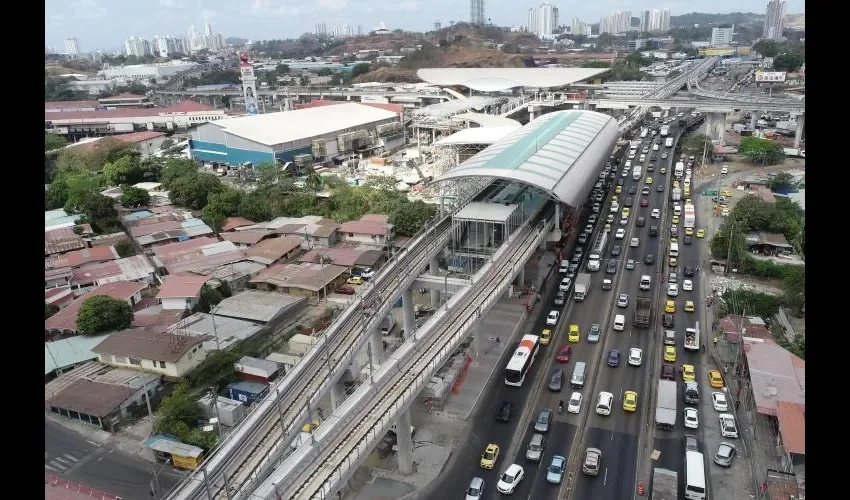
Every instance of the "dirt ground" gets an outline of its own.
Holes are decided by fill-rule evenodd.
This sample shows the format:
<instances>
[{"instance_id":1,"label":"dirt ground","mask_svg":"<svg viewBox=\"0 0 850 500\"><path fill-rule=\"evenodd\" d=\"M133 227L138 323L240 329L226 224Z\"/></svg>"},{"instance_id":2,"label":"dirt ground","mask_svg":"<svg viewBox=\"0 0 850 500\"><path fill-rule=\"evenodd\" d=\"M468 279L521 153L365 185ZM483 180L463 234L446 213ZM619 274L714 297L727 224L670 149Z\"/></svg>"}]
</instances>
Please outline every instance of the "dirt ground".
<instances>
[{"instance_id":1,"label":"dirt ground","mask_svg":"<svg viewBox=\"0 0 850 500\"><path fill-rule=\"evenodd\" d=\"M738 155L727 155L727 161L709 164L698 169L697 175L697 179L701 179L713 177L720 175L721 168L728 167L730 177L736 174L742 174L746 175L760 173L766 173L789 170L800 170L805 171L805 159L793 158L786 158L782 164L767 167L763 167L753 164L742 156Z\"/></svg>"}]
</instances>

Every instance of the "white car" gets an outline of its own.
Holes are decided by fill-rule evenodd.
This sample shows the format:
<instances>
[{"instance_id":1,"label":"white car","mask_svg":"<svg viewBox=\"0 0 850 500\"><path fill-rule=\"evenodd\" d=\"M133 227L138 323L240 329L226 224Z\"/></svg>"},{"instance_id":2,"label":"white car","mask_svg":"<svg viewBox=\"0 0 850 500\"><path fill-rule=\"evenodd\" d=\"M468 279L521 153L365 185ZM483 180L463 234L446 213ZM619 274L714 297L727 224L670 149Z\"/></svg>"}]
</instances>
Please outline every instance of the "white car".
<instances>
[{"instance_id":1,"label":"white car","mask_svg":"<svg viewBox=\"0 0 850 500\"><path fill-rule=\"evenodd\" d=\"M660 219L660 209L656 208L653 208L651 212L651 217L656 219Z\"/></svg>"},{"instance_id":2,"label":"white car","mask_svg":"<svg viewBox=\"0 0 850 500\"><path fill-rule=\"evenodd\" d=\"M722 392L712 392L712 401L714 409L720 412L728 411L728 405L726 397Z\"/></svg>"},{"instance_id":3,"label":"white car","mask_svg":"<svg viewBox=\"0 0 850 500\"><path fill-rule=\"evenodd\" d=\"M621 293L618 297L617 302L617 307L624 308L628 307L628 304L629 298L628 294Z\"/></svg>"},{"instance_id":4,"label":"white car","mask_svg":"<svg viewBox=\"0 0 850 500\"><path fill-rule=\"evenodd\" d=\"M654 151L658 151L659 149L659 145L657 144L653 144L652 149Z\"/></svg>"},{"instance_id":5,"label":"white car","mask_svg":"<svg viewBox=\"0 0 850 500\"><path fill-rule=\"evenodd\" d=\"M559 291L565 292L568 291L571 285L571 278L567 277L563 278L559 286Z\"/></svg>"},{"instance_id":6,"label":"white car","mask_svg":"<svg viewBox=\"0 0 850 500\"><path fill-rule=\"evenodd\" d=\"M719 414L720 430L722 436L728 438L738 438L738 433L736 423L733 415L727 413Z\"/></svg>"},{"instance_id":7,"label":"white car","mask_svg":"<svg viewBox=\"0 0 850 500\"><path fill-rule=\"evenodd\" d=\"M692 291L693 289L693 285L692 280L688 279L684 279L682 285L682 290L685 291Z\"/></svg>"},{"instance_id":8,"label":"white car","mask_svg":"<svg viewBox=\"0 0 850 500\"><path fill-rule=\"evenodd\" d=\"M619 228L615 233L615 239L621 240L624 239L625 233L625 229L623 228Z\"/></svg>"},{"instance_id":9,"label":"white car","mask_svg":"<svg viewBox=\"0 0 850 500\"><path fill-rule=\"evenodd\" d=\"M619 224L622 225L627 225L629 220L628 216L622 216L620 219Z\"/></svg>"},{"instance_id":10,"label":"white car","mask_svg":"<svg viewBox=\"0 0 850 500\"><path fill-rule=\"evenodd\" d=\"M553 310L548 314L546 321L546 325L550 326L554 326L557 324L559 317L559 311Z\"/></svg>"},{"instance_id":11,"label":"white car","mask_svg":"<svg viewBox=\"0 0 850 500\"><path fill-rule=\"evenodd\" d=\"M678 284L674 283L668 283L667 296L672 297L676 297L678 294Z\"/></svg>"},{"instance_id":12,"label":"white car","mask_svg":"<svg viewBox=\"0 0 850 500\"><path fill-rule=\"evenodd\" d=\"M639 348L630 348L628 356L628 364L632 366L640 366L642 363L642 350Z\"/></svg>"},{"instance_id":13,"label":"white car","mask_svg":"<svg viewBox=\"0 0 850 500\"><path fill-rule=\"evenodd\" d=\"M628 168L625 168L622 170L621 177L627 177L629 175L629 171Z\"/></svg>"},{"instance_id":14,"label":"white car","mask_svg":"<svg viewBox=\"0 0 850 500\"><path fill-rule=\"evenodd\" d=\"M512 494L524 477L524 470L519 464L511 464L501 476L497 484L497 488L500 493L507 494Z\"/></svg>"},{"instance_id":15,"label":"white car","mask_svg":"<svg viewBox=\"0 0 850 500\"><path fill-rule=\"evenodd\" d=\"M697 429L699 424L698 419L698 410L694 408L688 407L684 409L684 427L692 429Z\"/></svg>"},{"instance_id":16,"label":"white car","mask_svg":"<svg viewBox=\"0 0 850 500\"><path fill-rule=\"evenodd\" d=\"M639 246L640 243L639 238L635 237L632 237L630 241L630 247L631 247L635 248Z\"/></svg>"},{"instance_id":17,"label":"white car","mask_svg":"<svg viewBox=\"0 0 850 500\"><path fill-rule=\"evenodd\" d=\"M618 202L612 202L609 210L611 213L615 213L619 211L620 207Z\"/></svg>"},{"instance_id":18,"label":"white car","mask_svg":"<svg viewBox=\"0 0 850 500\"><path fill-rule=\"evenodd\" d=\"M724 167L720 169L720 174L724 174L724 175L729 173L729 171L728 167Z\"/></svg>"},{"instance_id":19,"label":"white car","mask_svg":"<svg viewBox=\"0 0 850 500\"><path fill-rule=\"evenodd\" d=\"M581 405L582 401L582 395L578 392L573 392L570 397L567 408L568 413L572 413L576 414L580 412Z\"/></svg>"}]
</instances>

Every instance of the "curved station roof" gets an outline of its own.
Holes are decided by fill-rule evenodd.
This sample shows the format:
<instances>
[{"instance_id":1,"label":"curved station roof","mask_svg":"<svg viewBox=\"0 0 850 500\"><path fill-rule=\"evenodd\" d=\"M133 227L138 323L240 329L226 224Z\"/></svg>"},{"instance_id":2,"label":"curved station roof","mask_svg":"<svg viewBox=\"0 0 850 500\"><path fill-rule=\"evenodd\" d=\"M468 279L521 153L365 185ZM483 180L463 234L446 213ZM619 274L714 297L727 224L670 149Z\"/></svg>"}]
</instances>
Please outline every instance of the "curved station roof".
<instances>
[{"instance_id":1,"label":"curved station roof","mask_svg":"<svg viewBox=\"0 0 850 500\"><path fill-rule=\"evenodd\" d=\"M601 170L610 156L618 136L617 122L611 116L593 111L569 110L546 114L504 137L471 158L439 177L435 182L472 177L494 177L519 182L539 188L557 200L574 207L584 202Z\"/></svg>"},{"instance_id":2,"label":"curved station roof","mask_svg":"<svg viewBox=\"0 0 850 500\"><path fill-rule=\"evenodd\" d=\"M463 86L479 92L497 92L519 87L549 89L564 87L568 85L584 81L608 71L608 68L425 68L417 70L417 76L427 83L442 86Z\"/></svg>"}]
</instances>

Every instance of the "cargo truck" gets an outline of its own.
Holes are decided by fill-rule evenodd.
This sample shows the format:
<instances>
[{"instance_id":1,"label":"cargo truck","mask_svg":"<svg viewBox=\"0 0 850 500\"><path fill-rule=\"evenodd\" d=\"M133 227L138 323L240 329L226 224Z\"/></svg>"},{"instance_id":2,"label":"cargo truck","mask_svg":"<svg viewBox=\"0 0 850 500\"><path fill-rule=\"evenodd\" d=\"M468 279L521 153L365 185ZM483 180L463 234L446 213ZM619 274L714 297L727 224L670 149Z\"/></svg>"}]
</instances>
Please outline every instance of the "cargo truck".
<instances>
[{"instance_id":1,"label":"cargo truck","mask_svg":"<svg viewBox=\"0 0 850 500\"><path fill-rule=\"evenodd\" d=\"M574 300L579 303L585 299L590 288L591 278L589 274L585 273L581 273L577 275L574 287Z\"/></svg>"},{"instance_id":2,"label":"cargo truck","mask_svg":"<svg viewBox=\"0 0 850 500\"><path fill-rule=\"evenodd\" d=\"M699 324L697 323L695 328L686 328L685 338L684 349L690 351L699 351L700 347L700 343L699 330L698 331Z\"/></svg>"},{"instance_id":3,"label":"cargo truck","mask_svg":"<svg viewBox=\"0 0 850 500\"><path fill-rule=\"evenodd\" d=\"M657 396L657 403L655 415L655 422L658 427L667 430L674 430L677 417L677 385L675 381L669 380L659 380Z\"/></svg>"},{"instance_id":4,"label":"cargo truck","mask_svg":"<svg viewBox=\"0 0 850 500\"><path fill-rule=\"evenodd\" d=\"M682 192L681 188L673 188L671 191L671 197L672 201L681 201L682 197Z\"/></svg>"},{"instance_id":5,"label":"cargo truck","mask_svg":"<svg viewBox=\"0 0 850 500\"><path fill-rule=\"evenodd\" d=\"M641 328L648 328L650 324L651 309L652 299L648 297L637 297L636 299L635 312L633 326Z\"/></svg>"},{"instance_id":6,"label":"cargo truck","mask_svg":"<svg viewBox=\"0 0 850 500\"><path fill-rule=\"evenodd\" d=\"M653 468L651 500L678 500L678 476L676 471L660 468Z\"/></svg>"},{"instance_id":7,"label":"cargo truck","mask_svg":"<svg viewBox=\"0 0 850 500\"><path fill-rule=\"evenodd\" d=\"M665 147L668 148L672 148L674 143L674 142L673 138L669 137L665 139Z\"/></svg>"},{"instance_id":8,"label":"cargo truck","mask_svg":"<svg viewBox=\"0 0 850 500\"><path fill-rule=\"evenodd\" d=\"M595 272L595 271L599 271L601 259L605 252L609 234L609 230L605 230L599 233L589 254L587 266L587 270Z\"/></svg>"}]
</instances>

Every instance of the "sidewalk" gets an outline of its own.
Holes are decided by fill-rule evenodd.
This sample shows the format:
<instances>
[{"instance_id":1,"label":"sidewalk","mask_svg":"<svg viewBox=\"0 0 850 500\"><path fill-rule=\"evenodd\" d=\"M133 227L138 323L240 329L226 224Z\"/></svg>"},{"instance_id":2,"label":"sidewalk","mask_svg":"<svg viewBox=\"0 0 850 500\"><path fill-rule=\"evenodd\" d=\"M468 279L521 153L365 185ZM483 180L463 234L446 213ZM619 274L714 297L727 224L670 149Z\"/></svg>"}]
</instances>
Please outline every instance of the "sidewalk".
<instances>
[{"instance_id":1,"label":"sidewalk","mask_svg":"<svg viewBox=\"0 0 850 500\"><path fill-rule=\"evenodd\" d=\"M507 346L513 346L512 337L520 331L528 312L525 306L529 297L510 297L506 294L494 305L481 322L477 347L474 341L467 352L472 359L460 385L447 397L441 409L431 412L416 404L411 408L411 420L416 429L413 454L414 472L406 476L398 472L397 458L395 452L382 461L374 451L352 478L342 498L350 500L393 500L401 498L427 498L427 486L435 480L446 467L451 467L453 450L463 446L471 426L469 420L493 373L503 365L502 360L507 353ZM555 259L554 253L537 251L525 266L526 279L534 276L535 289L539 290L553 268ZM539 305L532 309L531 314L538 313ZM499 337L498 343L490 338Z\"/></svg>"}]
</instances>

